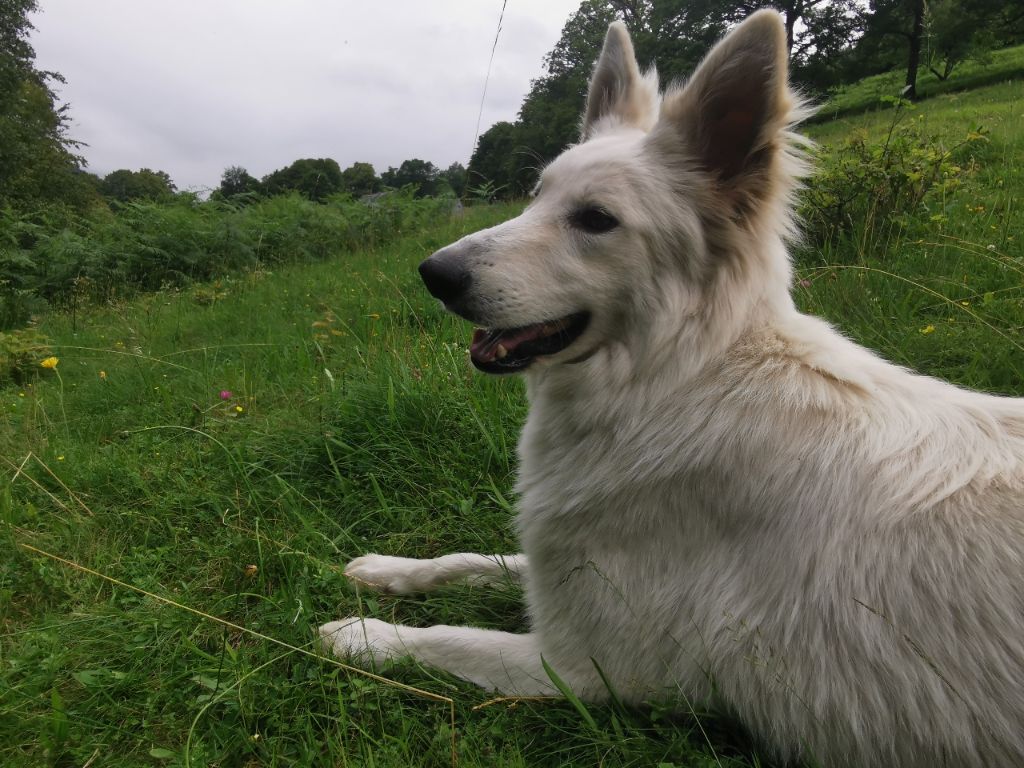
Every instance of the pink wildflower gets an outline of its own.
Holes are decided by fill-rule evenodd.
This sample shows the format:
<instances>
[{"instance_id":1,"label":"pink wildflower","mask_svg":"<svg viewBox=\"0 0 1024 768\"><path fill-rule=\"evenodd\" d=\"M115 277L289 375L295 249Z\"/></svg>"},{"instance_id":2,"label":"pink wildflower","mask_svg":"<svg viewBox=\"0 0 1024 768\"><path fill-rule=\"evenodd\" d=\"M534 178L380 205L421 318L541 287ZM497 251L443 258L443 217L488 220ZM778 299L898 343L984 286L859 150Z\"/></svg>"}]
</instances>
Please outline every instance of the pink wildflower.
<instances>
[{"instance_id":1,"label":"pink wildflower","mask_svg":"<svg viewBox=\"0 0 1024 768\"><path fill-rule=\"evenodd\" d=\"M223 390L219 392L220 399L225 400L229 400L232 396L232 392L229 390Z\"/></svg>"}]
</instances>

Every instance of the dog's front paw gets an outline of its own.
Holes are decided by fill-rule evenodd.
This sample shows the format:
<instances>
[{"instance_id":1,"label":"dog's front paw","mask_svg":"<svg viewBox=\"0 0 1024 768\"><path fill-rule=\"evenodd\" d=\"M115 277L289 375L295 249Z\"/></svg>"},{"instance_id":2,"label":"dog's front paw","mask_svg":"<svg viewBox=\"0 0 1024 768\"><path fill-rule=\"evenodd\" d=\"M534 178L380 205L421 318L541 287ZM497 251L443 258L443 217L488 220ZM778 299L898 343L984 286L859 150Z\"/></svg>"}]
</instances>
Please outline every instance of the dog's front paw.
<instances>
[{"instance_id":1,"label":"dog's front paw","mask_svg":"<svg viewBox=\"0 0 1024 768\"><path fill-rule=\"evenodd\" d=\"M432 561L375 554L368 554L352 560L345 568L344 572L346 577L360 585L378 591L393 594L410 594L427 590L436 586L437 568L433 566Z\"/></svg>"},{"instance_id":2,"label":"dog's front paw","mask_svg":"<svg viewBox=\"0 0 1024 768\"><path fill-rule=\"evenodd\" d=\"M408 655L402 645L395 626L386 622L370 618L350 617L322 625L317 629L325 649L330 651L339 658L365 665L378 664Z\"/></svg>"}]
</instances>

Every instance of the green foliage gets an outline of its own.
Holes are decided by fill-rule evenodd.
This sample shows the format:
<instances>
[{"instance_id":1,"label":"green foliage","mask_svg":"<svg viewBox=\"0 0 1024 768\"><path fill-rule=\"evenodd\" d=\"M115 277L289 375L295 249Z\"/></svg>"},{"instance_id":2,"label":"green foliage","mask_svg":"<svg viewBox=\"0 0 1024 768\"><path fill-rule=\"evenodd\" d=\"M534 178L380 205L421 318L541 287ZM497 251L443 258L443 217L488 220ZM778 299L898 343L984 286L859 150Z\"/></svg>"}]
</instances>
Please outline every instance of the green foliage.
<instances>
[{"instance_id":1,"label":"green foliage","mask_svg":"<svg viewBox=\"0 0 1024 768\"><path fill-rule=\"evenodd\" d=\"M912 107L901 100L895 105L888 133L873 140L865 130L852 132L836 146L823 147L816 155L816 172L803 192L801 213L807 235L817 244L843 237L856 228L859 237L894 226L909 227L917 216L933 222L945 220L945 204L959 187L966 172L963 164L969 162L974 145L985 140L982 128L972 128L958 141L950 146L943 137L929 134L918 120L900 121Z\"/></svg>"},{"instance_id":2,"label":"green foliage","mask_svg":"<svg viewBox=\"0 0 1024 768\"><path fill-rule=\"evenodd\" d=\"M33 245L49 233L61 230L75 220L75 214L63 207L54 205L29 214L16 212L10 208L0 208L0 329L16 327L27 323L33 314L45 308L47 303L37 291L40 273L46 268L39 261L39 254L33 254Z\"/></svg>"},{"instance_id":3,"label":"green foliage","mask_svg":"<svg viewBox=\"0 0 1024 768\"><path fill-rule=\"evenodd\" d=\"M504 198L522 197L535 184L538 169L555 157L570 143L578 139L579 119L585 101L587 84L592 66L600 49L609 22L620 15L611 3L601 0L585 0L566 23L554 48L544 58L545 74L533 82L515 123L498 122L480 136L470 161L468 175L470 188L489 183Z\"/></svg>"},{"instance_id":4,"label":"green foliage","mask_svg":"<svg viewBox=\"0 0 1024 768\"><path fill-rule=\"evenodd\" d=\"M578 121L585 102L588 80L609 23L618 18L628 27L641 68L656 64L662 83L680 82L688 77L702 57L729 27L759 8L774 8L784 16L793 82L805 93L826 94L845 82L901 66L900 82L914 82L916 96L931 90L917 87L919 65L939 67L935 74L945 78L967 56L983 61L990 47L1008 44L1024 34L1024 12L1018 4L1001 0L967 0L960 2L909 0L874 0L869 7L859 0L653 0L626 3L615 0L584 0L566 23L556 44L544 58L545 74L533 81L515 122L498 122L480 136L469 165L470 188L490 182L506 198L521 197L533 187L540 169L578 138ZM929 24L914 25L918 16Z\"/></svg>"},{"instance_id":5,"label":"green foliage","mask_svg":"<svg viewBox=\"0 0 1024 768\"><path fill-rule=\"evenodd\" d=\"M297 160L287 167L273 172L264 177L262 181L262 189L265 194L273 196L290 192L297 192L312 201L322 202L332 195L342 191L343 186L341 169L335 160L328 158L304 159Z\"/></svg>"},{"instance_id":6,"label":"green foliage","mask_svg":"<svg viewBox=\"0 0 1024 768\"><path fill-rule=\"evenodd\" d=\"M524 171L526 164L524 157L526 150L520 145L521 131L516 124L501 120L481 135L469 164L468 175L471 190L484 187L492 191L501 190L506 198L520 196L529 188L530 178Z\"/></svg>"},{"instance_id":7,"label":"green foliage","mask_svg":"<svg viewBox=\"0 0 1024 768\"><path fill-rule=\"evenodd\" d=\"M390 167L380 176L383 186L394 189L410 188L416 197L425 197L437 195L441 190L439 169L430 162L415 158L403 161L398 168Z\"/></svg>"},{"instance_id":8,"label":"green foliage","mask_svg":"<svg viewBox=\"0 0 1024 768\"><path fill-rule=\"evenodd\" d=\"M143 168L137 171L122 169L115 170L102 179L99 190L103 196L109 200L123 203L135 200L149 200L153 201L168 200L177 190L169 175L165 172Z\"/></svg>"},{"instance_id":9,"label":"green foliage","mask_svg":"<svg viewBox=\"0 0 1024 768\"><path fill-rule=\"evenodd\" d=\"M379 192L381 188L381 181L371 163L357 162L342 171L341 186L342 190L356 197L360 197Z\"/></svg>"},{"instance_id":10,"label":"green foliage","mask_svg":"<svg viewBox=\"0 0 1024 768\"><path fill-rule=\"evenodd\" d=\"M920 96L917 85L919 67L928 68L939 80L946 80L960 63L972 57L984 62L991 49L1012 45L1024 41L1024 10L1018 0L930 0L871 0L862 25L862 34L848 57L850 80L900 67L905 74L903 80L911 99Z\"/></svg>"},{"instance_id":11,"label":"green foliage","mask_svg":"<svg viewBox=\"0 0 1024 768\"><path fill-rule=\"evenodd\" d=\"M65 106L58 107L50 83L64 81L58 73L37 70L34 65L35 54L28 39L33 27L28 17L39 8L34 0L11 0L0 4L0 206L30 207L40 203L57 201L81 208L87 207L96 200L95 192L81 173L82 159L74 153L78 145L66 134L70 119Z\"/></svg>"},{"instance_id":12,"label":"green foliage","mask_svg":"<svg viewBox=\"0 0 1024 768\"><path fill-rule=\"evenodd\" d=\"M223 171L221 182L216 193L219 198L230 200L242 197L251 197L260 193L262 188L259 180L249 174L245 168L238 166L230 166Z\"/></svg>"},{"instance_id":13,"label":"green foliage","mask_svg":"<svg viewBox=\"0 0 1024 768\"><path fill-rule=\"evenodd\" d=\"M460 198L465 194L468 176L466 167L458 162L454 162L447 169L440 171L438 175L440 180L447 185L453 195Z\"/></svg>"},{"instance_id":14,"label":"green foliage","mask_svg":"<svg viewBox=\"0 0 1024 768\"><path fill-rule=\"evenodd\" d=\"M488 204L493 203L502 189L495 186L493 182L489 181L485 181L477 186L470 188L468 192L470 198L474 203Z\"/></svg>"},{"instance_id":15,"label":"green foliage","mask_svg":"<svg viewBox=\"0 0 1024 768\"><path fill-rule=\"evenodd\" d=\"M0 333L0 387L13 381L17 383L24 381L39 370L39 363L53 354L50 340L38 328L22 328Z\"/></svg>"},{"instance_id":16,"label":"green foliage","mask_svg":"<svg viewBox=\"0 0 1024 768\"><path fill-rule=\"evenodd\" d=\"M794 71L800 85L822 90L838 78L840 53L848 47L861 18L856 0L786 0L782 3L756 0L654 0L638 3L625 3L612 0L585 0L567 21L554 48L544 57L545 74L533 81L515 123L499 122L480 136L469 165L470 187L489 182L505 197L523 196L534 184L539 170L579 137L579 117L584 107L590 74L610 22L617 19L627 24L641 68L656 66L663 84L684 80L727 28L758 8L773 7L783 10L793 49Z\"/></svg>"},{"instance_id":17,"label":"green foliage","mask_svg":"<svg viewBox=\"0 0 1024 768\"><path fill-rule=\"evenodd\" d=\"M925 52L927 68L941 81L947 80L961 63L972 59L984 65L990 64L993 49L1018 41L1024 36L1024 8L1004 0L932 0L927 4Z\"/></svg>"},{"instance_id":18,"label":"green foliage","mask_svg":"<svg viewBox=\"0 0 1024 768\"><path fill-rule=\"evenodd\" d=\"M342 196L317 205L296 194L259 200L248 205L222 201L198 202L186 196L163 202L136 201L123 204L115 211L97 210L85 215L68 214L38 221L8 212L0 221L0 232L7 235L0 242L0 328L23 324L44 300L56 306L76 307L84 303L108 301L171 286L179 286L241 270L250 270L297 261L319 261L347 251L379 246L442 215L447 206L432 200L413 200L409 194L392 193L368 206Z\"/></svg>"},{"instance_id":19,"label":"green foliage","mask_svg":"<svg viewBox=\"0 0 1024 768\"><path fill-rule=\"evenodd\" d=\"M783 11L788 33L791 41L790 50L791 78L804 93L824 94L851 77L848 60L853 51L853 44L861 34L865 23L865 9L862 0L786 0L780 5L773 5ZM860 77L861 72L852 76ZM774 4L766 3L769 8Z\"/></svg>"},{"instance_id":20,"label":"green foliage","mask_svg":"<svg viewBox=\"0 0 1024 768\"><path fill-rule=\"evenodd\" d=\"M1024 77L1024 45L990 52L983 58L970 59L958 65L955 75L942 82L933 72L925 72L918 78L918 100L997 83L1017 80ZM899 93L904 83L904 72L896 70L865 78L836 90L822 106L812 120L816 122L830 120L850 114L888 109L894 94Z\"/></svg>"}]
</instances>

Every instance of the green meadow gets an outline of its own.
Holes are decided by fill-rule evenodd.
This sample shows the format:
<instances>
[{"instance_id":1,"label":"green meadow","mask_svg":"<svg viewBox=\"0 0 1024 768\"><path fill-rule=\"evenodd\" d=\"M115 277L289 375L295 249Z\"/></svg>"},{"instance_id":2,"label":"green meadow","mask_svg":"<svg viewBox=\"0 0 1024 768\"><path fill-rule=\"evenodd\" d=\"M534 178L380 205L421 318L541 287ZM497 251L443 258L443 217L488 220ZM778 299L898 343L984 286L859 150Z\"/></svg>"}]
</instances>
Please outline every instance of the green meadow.
<instances>
[{"instance_id":1,"label":"green meadow","mask_svg":"<svg viewBox=\"0 0 1024 768\"><path fill-rule=\"evenodd\" d=\"M517 587L451 588L423 596L398 598L361 593L342 577L345 562L368 551L426 558L454 551L508 552L516 550L512 527L516 435L527 408L521 381L476 375L467 361L469 325L445 315L420 284L414 266L437 247L517 214L513 203L416 216L391 237L354 241L342 251L271 263L243 261L214 280L186 281L80 303L63 294L59 309L39 312L23 350L8 340L8 373L0 393L0 763L6 766L766 766L772 764L728 717L700 705L627 709L567 701L503 699L408 661L370 675L323 656L314 641L317 624L354 613L413 624L452 623L522 631L525 617ZM809 125L826 176L810 182L807 238L795 248L797 302L896 363L987 391L1024 395L1024 83L1019 74L969 90L939 93L911 108L861 95L865 111L833 110L839 118Z\"/></svg>"}]
</instances>

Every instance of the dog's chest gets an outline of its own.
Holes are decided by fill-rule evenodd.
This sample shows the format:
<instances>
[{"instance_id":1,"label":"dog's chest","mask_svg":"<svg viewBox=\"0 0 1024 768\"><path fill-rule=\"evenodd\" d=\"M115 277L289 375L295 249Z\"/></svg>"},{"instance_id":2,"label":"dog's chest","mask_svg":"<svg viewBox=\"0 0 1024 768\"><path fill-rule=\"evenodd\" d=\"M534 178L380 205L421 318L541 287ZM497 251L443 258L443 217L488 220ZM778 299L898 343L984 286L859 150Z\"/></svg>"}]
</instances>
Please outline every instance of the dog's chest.
<instances>
[{"instance_id":1,"label":"dog's chest","mask_svg":"<svg viewBox=\"0 0 1024 768\"><path fill-rule=\"evenodd\" d=\"M576 648L579 653L621 660L621 647L643 647L652 666L649 678L641 667L631 663L628 675L637 678L626 681L612 669L606 670L628 686L653 684L666 662L680 653L679 619L708 607L699 599L712 588L704 582L711 571L701 565L711 559L728 568L722 539L699 512L700 501L681 470L666 478L650 473L644 447L628 429L568 429L556 420L527 424L520 442L519 511L517 519L521 541L530 562L527 591L533 622L551 653L558 653L549 643Z\"/></svg>"},{"instance_id":2,"label":"dog's chest","mask_svg":"<svg viewBox=\"0 0 1024 768\"><path fill-rule=\"evenodd\" d=\"M621 687L648 691L664 683L666 667L673 669L676 680L703 680L693 665L696 658L705 658L711 645L728 654L748 652L746 627L766 628L768 607L780 605L792 563L805 559L794 547L801 538L777 526L752 534L751 520L732 514L750 504L748 483L728 466L709 461L715 440L700 412L678 404L673 415L642 413L604 428L592 420L587 428L550 409L534 409L520 439L519 538L530 563L526 588L533 623L548 657L558 658L560 650L581 658L603 658L606 671ZM746 456L738 453L737 466L750 466ZM803 530L803 542L816 532Z\"/></svg>"}]
</instances>

